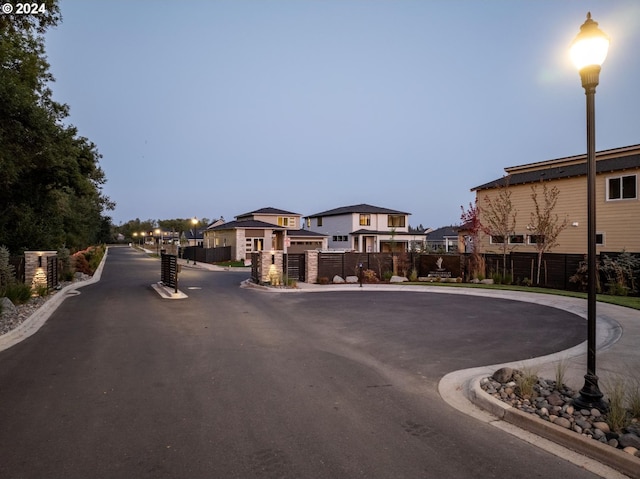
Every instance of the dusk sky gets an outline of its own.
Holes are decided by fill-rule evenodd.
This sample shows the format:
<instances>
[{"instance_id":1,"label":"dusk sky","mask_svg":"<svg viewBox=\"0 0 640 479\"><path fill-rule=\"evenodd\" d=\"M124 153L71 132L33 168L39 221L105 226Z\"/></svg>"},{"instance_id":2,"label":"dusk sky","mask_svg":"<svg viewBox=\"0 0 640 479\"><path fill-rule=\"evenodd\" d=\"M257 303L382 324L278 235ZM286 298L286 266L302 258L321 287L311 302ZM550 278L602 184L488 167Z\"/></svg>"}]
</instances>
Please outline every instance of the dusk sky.
<instances>
[{"instance_id":1,"label":"dusk sky","mask_svg":"<svg viewBox=\"0 0 640 479\"><path fill-rule=\"evenodd\" d=\"M589 11L612 41L596 95L596 150L640 144L640 3L636 0L529 1L373 0L292 0L174 1L60 0L63 22L47 34L47 55L55 78L53 98L70 106L69 123L97 145L108 181L103 190L118 205L111 215L116 225L138 217L142 220L196 217L233 219L237 215L269 206L308 215L343 206L364 203L409 212L411 226L437 227L460 223L460 208L475 198L469 189L504 175L505 167L586 153L585 95L567 50Z\"/></svg>"}]
</instances>

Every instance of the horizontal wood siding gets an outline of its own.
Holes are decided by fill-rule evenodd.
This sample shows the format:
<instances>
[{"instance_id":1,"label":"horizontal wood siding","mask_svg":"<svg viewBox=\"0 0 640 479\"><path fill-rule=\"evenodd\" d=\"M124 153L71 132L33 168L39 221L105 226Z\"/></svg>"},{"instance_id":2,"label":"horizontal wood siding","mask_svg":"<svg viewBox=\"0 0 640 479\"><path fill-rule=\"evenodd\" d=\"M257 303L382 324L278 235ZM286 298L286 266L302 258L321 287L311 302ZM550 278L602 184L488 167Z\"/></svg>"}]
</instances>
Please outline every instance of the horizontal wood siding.
<instances>
[{"instance_id":1,"label":"horizontal wood siding","mask_svg":"<svg viewBox=\"0 0 640 479\"><path fill-rule=\"evenodd\" d=\"M638 199L628 200L606 201L606 181L611 176L619 176L620 173L598 175L596 183L596 198L597 232L604 234L605 244L597 248L598 252L605 251L640 251L640 203ZM556 253L587 253L587 207L586 176L558 180L546 183L549 189L556 185L560 191L555 212L558 216L560 222L566 217L569 226L558 237L558 245L552 251ZM528 232L526 228L531 221L531 213L533 205L531 184L509 186L514 207L517 212L515 233L526 236ZM482 253L501 253L501 245L491 244L487 235L482 234L480 240ZM481 209L485 204L485 197L495 198L498 190L483 190L477 192L478 204ZM509 245L510 250L516 252L535 252L535 245ZM544 200L542 183L537 183L538 202L541 206ZM640 170L625 171L624 174L640 174Z\"/></svg>"}]
</instances>

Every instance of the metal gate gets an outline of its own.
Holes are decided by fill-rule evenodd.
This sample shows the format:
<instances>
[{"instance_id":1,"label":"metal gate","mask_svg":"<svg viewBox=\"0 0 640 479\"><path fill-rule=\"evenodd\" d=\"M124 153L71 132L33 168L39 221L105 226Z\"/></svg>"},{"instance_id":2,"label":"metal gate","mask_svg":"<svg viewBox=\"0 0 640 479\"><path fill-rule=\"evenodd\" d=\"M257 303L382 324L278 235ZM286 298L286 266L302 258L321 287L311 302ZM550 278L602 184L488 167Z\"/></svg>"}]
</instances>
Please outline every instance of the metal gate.
<instances>
[{"instance_id":1,"label":"metal gate","mask_svg":"<svg viewBox=\"0 0 640 479\"><path fill-rule=\"evenodd\" d=\"M161 254L161 282L166 286L172 288L177 289L178 277L178 271L177 256L175 255Z\"/></svg>"},{"instance_id":2,"label":"metal gate","mask_svg":"<svg viewBox=\"0 0 640 479\"><path fill-rule=\"evenodd\" d=\"M286 270L285 273L288 279L292 279L298 281L305 281L305 254L303 253L301 254L286 254L284 262L286 266Z\"/></svg>"}]
</instances>

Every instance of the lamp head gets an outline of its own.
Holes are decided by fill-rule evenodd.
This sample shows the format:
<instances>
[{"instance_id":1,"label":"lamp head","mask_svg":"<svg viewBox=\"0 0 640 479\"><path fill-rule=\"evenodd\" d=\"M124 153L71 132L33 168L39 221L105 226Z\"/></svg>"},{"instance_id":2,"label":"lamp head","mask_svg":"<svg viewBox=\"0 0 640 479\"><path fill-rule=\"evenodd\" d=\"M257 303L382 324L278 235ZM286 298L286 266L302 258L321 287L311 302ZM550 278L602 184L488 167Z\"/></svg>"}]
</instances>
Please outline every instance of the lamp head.
<instances>
[{"instance_id":1,"label":"lamp head","mask_svg":"<svg viewBox=\"0 0 640 479\"><path fill-rule=\"evenodd\" d=\"M588 67L600 67L606 58L609 45L609 37L598 28L598 23L591 19L591 13L588 11L586 20L580 28L580 31L574 40L570 48L570 56L579 72Z\"/></svg>"}]
</instances>

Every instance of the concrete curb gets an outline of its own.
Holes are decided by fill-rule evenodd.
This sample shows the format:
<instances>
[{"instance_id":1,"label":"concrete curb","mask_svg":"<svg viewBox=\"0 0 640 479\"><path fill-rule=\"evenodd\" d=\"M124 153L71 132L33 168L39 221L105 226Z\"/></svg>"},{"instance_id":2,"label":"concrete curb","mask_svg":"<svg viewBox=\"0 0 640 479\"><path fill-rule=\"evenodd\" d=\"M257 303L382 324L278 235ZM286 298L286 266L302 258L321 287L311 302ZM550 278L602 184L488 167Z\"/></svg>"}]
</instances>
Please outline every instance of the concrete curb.
<instances>
[{"instance_id":1,"label":"concrete curb","mask_svg":"<svg viewBox=\"0 0 640 479\"><path fill-rule=\"evenodd\" d=\"M171 299L171 300L188 298L188 296L184 293L179 290L176 293L174 289L166 287L162 282L158 282L151 285L152 288L164 299Z\"/></svg>"},{"instance_id":2,"label":"concrete curb","mask_svg":"<svg viewBox=\"0 0 640 479\"><path fill-rule=\"evenodd\" d=\"M537 417L531 414L525 413L487 394L480 386L480 381L485 375L476 377L471 380L468 388L470 400L476 405L502 420L552 441L562 446L596 460L634 479L640 479L640 458L592 439L584 437L573 431L566 429Z\"/></svg>"},{"instance_id":3,"label":"concrete curb","mask_svg":"<svg viewBox=\"0 0 640 479\"><path fill-rule=\"evenodd\" d=\"M93 284L100 281L102 272L108 255L108 246L100 264L91 278L85 281L75 282L64 287L49 299L30 316L17 327L4 335L0 336L0 351L4 351L34 334L44 325L51 314L67 297L80 294L77 289Z\"/></svg>"}]
</instances>

